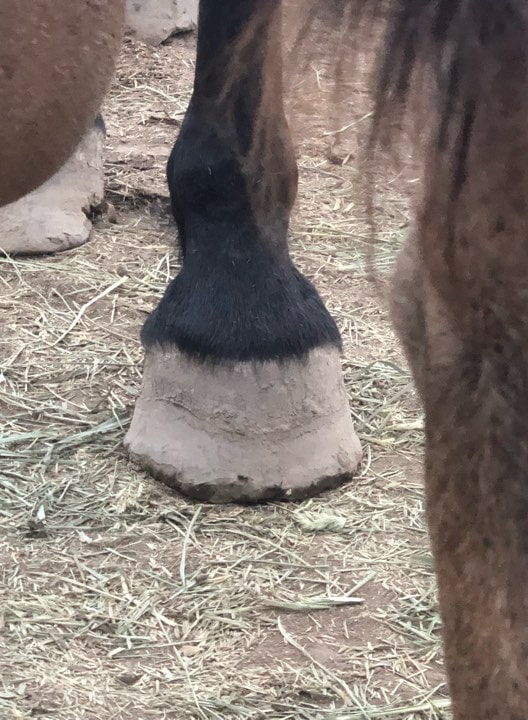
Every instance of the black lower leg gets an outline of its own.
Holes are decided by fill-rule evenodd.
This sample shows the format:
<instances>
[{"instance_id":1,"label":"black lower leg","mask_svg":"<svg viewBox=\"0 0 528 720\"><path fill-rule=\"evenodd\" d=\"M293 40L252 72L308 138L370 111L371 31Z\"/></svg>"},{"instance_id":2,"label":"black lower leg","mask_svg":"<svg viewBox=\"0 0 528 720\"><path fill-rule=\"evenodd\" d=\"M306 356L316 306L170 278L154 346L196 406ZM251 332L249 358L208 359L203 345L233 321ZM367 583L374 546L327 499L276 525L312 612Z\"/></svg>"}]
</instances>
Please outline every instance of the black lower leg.
<instances>
[{"instance_id":1,"label":"black lower leg","mask_svg":"<svg viewBox=\"0 0 528 720\"><path fill-rule=\"evenodd\" d=\"M340 344L339 332L312 284L295 268L288 254L287 236L289 219L297 188L297 168L282 104L281 25L280 0L201 0L195 85L192 99L167 167L173 213L178 227L183 260L181 272L169 285L158 308L149 317L141 333L144 345L174 346L192 356L210 359L259 360L301 357L317 346Z\"/></svg>"}]
</instances>

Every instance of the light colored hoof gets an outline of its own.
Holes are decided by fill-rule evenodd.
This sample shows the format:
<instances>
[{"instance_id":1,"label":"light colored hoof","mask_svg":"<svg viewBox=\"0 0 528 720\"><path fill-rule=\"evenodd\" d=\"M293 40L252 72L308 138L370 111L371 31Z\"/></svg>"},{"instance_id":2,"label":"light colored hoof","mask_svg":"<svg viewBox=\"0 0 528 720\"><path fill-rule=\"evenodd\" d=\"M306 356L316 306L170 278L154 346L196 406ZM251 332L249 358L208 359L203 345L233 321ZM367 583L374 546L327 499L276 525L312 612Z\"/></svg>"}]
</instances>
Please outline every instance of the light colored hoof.
<instances>
[{"instance_id":1,"label":"light colored hoof","mask_svg":"<svg viewBox=\"0 0 528 720\"><path fill-rule=\"evenodd\" d=\"M142 390L125 443L133 458L155 477L186 495L205 502L254 502L275 499L302 499L338 485L350 479L360 463L361 447L354 430L343 382L338 352L334 347L312 350L304 361L223 363L213 366L190 359L175 350L165 351L158 348L149 350L146 355Z\"/></svg>"},{"instance_id":2,"label":"light colored hoof","mask_svg":"<svg viewBox=\"0 0 528 720\"><path fill-rule=\"evenodd\" d=\"M102 129L94 126L86 135L74 154L60 170L45 183L23 198L0 209L0 250L11 255L56 253L82 245L89 240L92 224L86 214L91 208L100 204L104 196L104 175L103 162L104 134Z\"/></svg>"},{"instance_id":3,"label":"light colored hoof","mask_svg":"<svg viewBox=\"0 0 528 720\"><path fill-rule=\"evenodd\" d=\"M196 27L198 15L198 0L127 0L127 27L139 40L152 45L158 45L176 33L192 30Z\"/></svg>"}]
</instances>

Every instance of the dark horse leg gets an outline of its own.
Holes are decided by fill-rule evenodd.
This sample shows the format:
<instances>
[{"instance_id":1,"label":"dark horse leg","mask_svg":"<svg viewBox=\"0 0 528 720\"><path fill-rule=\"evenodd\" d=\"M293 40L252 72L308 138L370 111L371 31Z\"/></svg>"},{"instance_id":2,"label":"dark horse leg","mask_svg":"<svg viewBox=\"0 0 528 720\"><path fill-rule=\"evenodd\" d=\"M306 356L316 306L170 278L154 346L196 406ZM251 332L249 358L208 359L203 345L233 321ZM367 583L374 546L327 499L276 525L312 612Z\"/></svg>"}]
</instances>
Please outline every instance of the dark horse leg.
<instances>
[{"instance_id":1,"label":"dark horse leg","mask_svg":"<svg viewBox=\"0 0 528 720\"><path fill-rule=\"evenodd\" d=\"M200 4L196 72L193 96L167 168L174 217L178 225L183 261L182 269L143 328L142 339L146 352L143 388L126 441L132 454L154 475L191 496L210 501L252 501L274 498L299 498L350 478L360 460L360 447L353 428L339 365L340 334L312 284L296 269L289 256L287 238L289 218L297 190L297 167L282 103L281 0L204 0Z\"/></svg>"}]
</instances>

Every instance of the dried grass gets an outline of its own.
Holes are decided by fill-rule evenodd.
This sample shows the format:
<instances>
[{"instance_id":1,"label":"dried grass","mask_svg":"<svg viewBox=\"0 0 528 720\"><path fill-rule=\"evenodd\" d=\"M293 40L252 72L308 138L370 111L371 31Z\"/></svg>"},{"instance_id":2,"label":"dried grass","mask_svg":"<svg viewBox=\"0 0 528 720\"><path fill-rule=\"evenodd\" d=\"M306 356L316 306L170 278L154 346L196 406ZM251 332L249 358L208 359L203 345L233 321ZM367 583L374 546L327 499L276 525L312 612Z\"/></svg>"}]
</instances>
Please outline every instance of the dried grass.
<instances>
[{"instance_id":1,"label":"dried grass","mask_svg":"<svg viewBox=\"0 0 528 720\"><path fill-rule=\"evenodd\" d=\"M301 196L293 228L292 255L320 289L341 328L345 342L344 372L356 425L366 450L361 475L346 487L296 506L220 507L191 504L145 476L126 457L120 444L139 388L142 357L138 339L139 327L175 270L175 253L167 249L174 232L164 218L163 165L188 99L192 69L192 39L187 38L155 51L128 41L106 111L109 132L107 174L109 198L117 210L119 224L100 218L92 243L71 253L39 259L0 259L1 352L0 517L1 568L0 603L0 718L47 720L288 719L438 718L450 716L442 669L435 592L424 519L420 471L422 443L421 416L408 373L388 324L383 300L367 280L364 251L369 237L363 210L353 194L357 178L353 165L333 166L327 158L328 136L313 122L300 144ZM376 260L382 279L401 241L406 206L395 179L377 219L384 229Z\"/></svg>"}]
</instances>

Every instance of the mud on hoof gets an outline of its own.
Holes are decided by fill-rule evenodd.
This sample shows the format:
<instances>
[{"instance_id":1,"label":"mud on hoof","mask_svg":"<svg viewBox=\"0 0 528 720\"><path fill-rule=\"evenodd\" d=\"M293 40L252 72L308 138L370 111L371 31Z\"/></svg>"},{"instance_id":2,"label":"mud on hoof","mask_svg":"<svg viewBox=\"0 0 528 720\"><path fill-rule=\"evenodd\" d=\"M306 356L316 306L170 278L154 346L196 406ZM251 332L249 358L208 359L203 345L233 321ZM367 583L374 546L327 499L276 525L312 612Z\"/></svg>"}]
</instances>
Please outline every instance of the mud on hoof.
<instances>
[{"instance_id":1,"label":"mud on hoof","mask_svg":"<svg viewBox=\"0 0 528 720\"><path fill-rule=\"evenodd\" d=\"M274 499L298 500L338 485L351 478L361 460L361 447L354 430L342 377L338 349L328 347L311 351L305 361L238 362L213 366L188 359L176 350L151 349L147 352L144 369L143 386L125 442L133 458L158 479L188 496L206 502L255 502Z\"/></svg>"}]
</instances>

